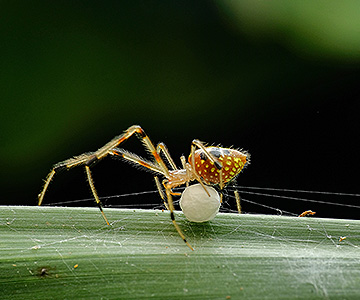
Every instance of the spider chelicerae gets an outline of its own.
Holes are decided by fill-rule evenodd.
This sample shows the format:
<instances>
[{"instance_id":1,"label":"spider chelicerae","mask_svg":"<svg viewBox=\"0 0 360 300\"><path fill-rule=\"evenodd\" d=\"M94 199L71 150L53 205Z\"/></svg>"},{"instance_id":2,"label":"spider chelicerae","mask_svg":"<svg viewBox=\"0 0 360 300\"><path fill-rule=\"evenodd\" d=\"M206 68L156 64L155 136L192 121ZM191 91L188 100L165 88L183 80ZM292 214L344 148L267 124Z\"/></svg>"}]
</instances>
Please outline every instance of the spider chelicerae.
<instances>
[{"instance_id":1,"label":"spider chelicerae","mask_svg":"<svg viewBox=\"0 0 360 300\"><path fill-rule=\"evenodd\" d=\"M175 228L180 236L189 248L193 250L192 246L188 243L185 237L175 219L172 195L180 195L177 193L173 193L172 189L184 184L188 185L192 181L198 181L205 191L207 196L211 197L205 186L216 185L222 191L227 185L235 179L246 165L249 164L250 155L245 151L228 148L209 146L205 146L201 141L194 139L191 145L191 151L187 162L184 156L181 156L182 169L178 169L164 143L160 143L155 147L148 136L142 128L137 125L133 125L120 135L115 137L109 142L95 152L91 152L85 153L55 164L50 172L47 176L42 190L38 197L38 205L42 204L47 189L55 174L59 171L65 169L69 169L78 166L84 166L90 188L97 204L107 224L110 225L108 220L103 210L102 205L95 188L90 167L100 160L109 155L122 158L137 165L140 165L164 177L162 184L165 190L166 196L164 195L159 179L155 175L155 181L161 197L164 201L166 207L170 212L170 216ZM152 161L141 158L137 155L117 147L129 138L134 134L138 135L146 148L153 157ZM240 198L238 192L234 191L238 211L241 213ZM171 165L171 170L167 167Z\"/></svg>"}]
</instances>

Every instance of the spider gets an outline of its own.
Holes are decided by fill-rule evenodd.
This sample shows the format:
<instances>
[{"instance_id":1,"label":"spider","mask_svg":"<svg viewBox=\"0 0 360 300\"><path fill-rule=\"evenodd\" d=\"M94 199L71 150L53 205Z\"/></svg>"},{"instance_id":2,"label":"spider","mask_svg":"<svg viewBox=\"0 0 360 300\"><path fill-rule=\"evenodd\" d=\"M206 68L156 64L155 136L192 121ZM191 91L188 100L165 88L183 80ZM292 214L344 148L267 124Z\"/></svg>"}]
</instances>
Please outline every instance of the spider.
<instances>
[{"instance_id":1,"label":"spider","mask_svg":"<svg viewBox=\"0 0 360 300\"><path fill-rule=\"evenodd\" d=\"M161 175L165 178L162 182L166 195L164 195L159 179L155 175L155 181L161 197L164 201L166 207L170 212L170 216L173 224L179 235L190 249L193 250L192 246L188 243L185 237L175 219L172 195L180 195L175 193L171 189L184 184L189 185L189 182L196 180L200 183L210 198L210 193L206 190L205 185L215 185L219 187L220 192L232 181L237 177L242 170L249 162L250 156L248 152L228 148L214 147L206 147L203 143L196 139L192 141L190 154L187 162L184 156L181 156L182 169L177 168L167 148L164 143L159 143L156 148L148 136L142 128L137 125L133 125L126 130L120 135L115 137L109 142L95 152L90 152L82 154L55 164L50 172L47 176L41 192L38 196L38 206L42 204L46 192L51 181L56 173L61 170L83 165L85 168L87 179L93 195L103 217L108 225L110 225L108 220L103 210L101 202L96 191L90 168L94 164L108 155L115 157L119 157L137 165L140 165L156 173ZM154 158L152 161L141 158L137 155L117 147L129 138L134 134L138 135L146 148ZM236 189L234 192L239 213L241 213L240 198ZM167 165L171 166L170 170ZM163 153L164 160L161 155Z\"/></svg>"}]
</instances>

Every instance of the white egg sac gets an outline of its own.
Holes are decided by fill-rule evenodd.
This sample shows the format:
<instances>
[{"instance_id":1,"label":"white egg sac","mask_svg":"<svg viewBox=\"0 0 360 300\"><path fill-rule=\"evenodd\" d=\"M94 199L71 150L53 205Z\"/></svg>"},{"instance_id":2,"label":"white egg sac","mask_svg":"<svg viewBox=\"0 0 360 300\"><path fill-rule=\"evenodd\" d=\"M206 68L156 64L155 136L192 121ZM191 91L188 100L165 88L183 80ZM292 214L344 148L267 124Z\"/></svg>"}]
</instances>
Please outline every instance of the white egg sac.
<instances>
[{"instance_id":1,"label":"white egg sac","mask_svg":"<svg viewBox=\"0 0 360 300\"><path fill-rule=\"evenodd\" d=\"M184 214L188 220L192 222L196 222L200 223L212 220L218 212L220 207L220 197L217 191L212 187L206 185L206 189L210 195L210 197L206 192L201 184L195 184L186 188L183 192L181 196L180 202L180 206Z\"/></svg>"}]
</instances>

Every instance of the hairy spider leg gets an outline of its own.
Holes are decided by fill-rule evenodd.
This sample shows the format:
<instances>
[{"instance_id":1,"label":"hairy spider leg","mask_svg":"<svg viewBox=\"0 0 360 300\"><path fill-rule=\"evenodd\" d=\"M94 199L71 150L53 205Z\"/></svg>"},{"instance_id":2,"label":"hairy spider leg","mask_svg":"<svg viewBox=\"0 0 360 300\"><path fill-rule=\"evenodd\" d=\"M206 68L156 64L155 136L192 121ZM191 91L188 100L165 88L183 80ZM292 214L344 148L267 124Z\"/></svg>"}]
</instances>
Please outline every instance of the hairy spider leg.
<instances>
[{"instance_id":1,"label":"hairy spider leg","mask_svg":"<svg viewBox=\"0 0 360 300\"><path fill-rule=\"evenodd\" d=\"M161 143L157 151L149 138L142 129L142 136L144 143L146 147L154 157L157 164L145 160L134 154L118 148L111 149L109 152L111 154L123 157L125 159L149 169L150 169L163 175L164 177L169 178L169 171L165 163L160 155L160 150L164 151L166 157L171 165L176 167L165 145ZM194 250L190 244L187 241L184 234L182 232L175 219L173 202L171 194L172 194L171 186L168 185L168 180L166 179L162 182L165 189L167 197L167 203L164 204L170 212L170 216L173 224L178 233L183 240L190 249ZM158 182L156 186L159 186Z\"/></svg>"},{"instance_id":2,"label":"hairy spider leg","mask_svg":"<svg viewBox=\"0 0 360 300\"><path fill-rule=\"evenodd\" d=\"M47 176L45 180L44 186L41 192L38 196L38 205L41 205L44 198L45 193L50 183L54 176L58 171L71 168L80 165L86 164L85 168L87 176L88 181L96 202L98 206L103 217L109 226L108 220L103 211L101 203L97 195L91 173L88 163L91 164L94 160L94 153L89 153L87 154L83 154L55 164L53 168Z\"/></svg>"},{"instance_id":3,"label":"hairy spider leg","mask_svg":"<svg viewBox=\"0 0 360 300\"><path fill-rule=\"evenodd\" d=\"M220 170L223 168L222 163L215 157L210 153L209 152L202 142L196 139L195 138L192 142L192 153L195 152L195 146L196 146L202 150L204 150L203 151L207 158L211 160L214 164L217 169Z\"/></svg>"},{"instance_id":4,"label":"hairy spider leg","mask_svg":"<svg viewBox=\"0 0 360 300\"><path fill-rule=\"evenodd\" d=\"M172 168L172 170L178 170L178 169L171 156L169 151L164 143L160 142L157 146L157 150L160 155L162 150L165 157L171 166ZM161 185L159 183L161 182L156 182L156 177L154 178L159 191L159 193L162 199L164 199L164 195L161 189ZM171 194L174 195L179 196L182 194L174 192L171 190ZM165 203L164 204L167 206ZM159 188L160 186L160 190ZM188 182L187 183L188 185Z\"/></svg>"},{"instance_id":5,"label":"hairy spider leg","mask_svg":"<svg viewBox=\"0 0 360 300\"><path fill-rule=\"evenodd\" d=\"M94 196L96 202L102 215L105 220L108 226L109 225L110 225L108 220L104 212L103 211L102 205L100 200L97 194L94 183L91 173L90 168L87 164L85 167L85 168L89 185Z\"/></svg>"},{"instance_id":6,"label":"hairy spider leg","mask_svg":"<svg viewBox=\"0 0 360 300\"><path fill-rule=\"evenodd\" d=\"M191 150L191 155L190 153L191 159L191 166L194 174L198 181L199 181L209 197L211 197L209 193L206 189L201 179L200 180L201 176L196 172L195 163L195 151L196 147L197 147L203 150L205 154L214 164L218 170L222 170L222 164L206 150L206 148L201 141L195 139L195 140L192 141ZM221 184L223 182L222 177L222 172L220 172L220 180ZM222 201L222 196L221 198L221 203Z\"/></svg>"},{"instance_id":7,"label":"hairy spider leg","mask_svg":"<svg viewBox=\"0 0 360 300\"><path fill-rule=\"evenodd\" d=\"M190 172L189 168L187 166L185 156L182 155L180 158L182 165L183 169L185 169L187 173L187 176L190 176L189 172ZM186 182L186 187L188 187L189 186L189 182Z\"/></svg>"},{"instance_id":8,"label":"hairy spider leg","mask_svg":"<svg viewBox=\"0 0 360 300\"><path fill-rule=\"evenodd\" d=\"M141 157L135 154L120 148L112 148L109 154L114 156L115 157L119 157L124 159L125 160L130 162L141 166L154 172L162 174L164 176L166 176L166 174L160 165L155 162L152 162Z\"/></svg>"},{"instance_id":9,"label":"hairy spider leg","mask_svg":"<svg viewBox=\"0 0 360 300\"><path fill-rule=\"evenodd\" d=\"M113 148L110 154L122 157L122 158L135 164L138 164L144 167L153 171L161 174L166 177L166 175L163 171L160 166L150 161L146 160L139 156L123 149L117 148ZM168 162L171 166L173 170L178 170L167 148L164 143L159 143L156 149L159 155L161 154L161 151L163 151L164 155ZM160 182L156 175L154 179L161 198L163 200L166 198L162 190ZM176 195L178 196L182 194L178 193L175 193L171 191L171 195ZM164 201L164 203L167 208L167 205Z\"/></svg>"},{"instance_id":10,"label":"hairy spider leg","mask_svg":"<svg viewBox=\"0 0 360 300\"><path fill-rule=\"evenodd\" d=\"M155 183L160 196L163 201L164 205L167 210L169 210L169 208L166 201L165 202L165 197L164 193L162 189L162 185L161 185L160 181L157 176L154 176Z\"/></svg>"},{"instance_id":11,"label":"hairy spider leg","mask_svg":"<svg viewBox=\"0 0 360 300\"><path fill-rule=\"evenodd\" d=\"M88 182L96 202L107 224L110 225L103 211L102 206L96 191L93 179L91 174L90 167L92 165L108 155L111 149L119 145L130 137L135 133L139 134L141 137L143 142L146 147L154 157L160 168L167 177L169 175L168 170L165 164L156 150L149 138L141 127L137 125L133 125L127 129L124 133L120 135L115 137L109 142L95 152L85 153L55 164L53 168L47 176L42 190L38 197L38 205L41 205L48 187L56 172L60 170L67 169L81 165L85 165Z\"/></svg>"},{"instance_id":12,"label":"hairy spider leg","mask_svg":"<svg viewBox=\"0 0 360 300\"><path fill-rule=\"evenodd\" d=\"M167 160L171 166L173 170L177 170L178 169L171 156L165 144L161 142L161 143L158 144L156 149L159 154L161 153L161 151L163 152Z\"/></svg>"},{"instance_id":13,"label":"hairy spider leg","mask_svg":"<svg viewBox=\"0 0 360 300\"><path fill-rule=\"evenodd\" d=\"M144 159L135 154L119 148L115 148L111 150L110 154L116 157L120 157L132 163L137 164L150 170L154 172L159 173L164 176L165 176L165 174L163 170L162 170L160 166L150 161ZM162 190L161 184L157 176L153 176L159 193L161 198L164 202L165 207L168 209L168 206L165 200L165 196Z\"/></svg>"},{"instance_id":14,"label":"hairy spider leg","mask_svg":"<svg viewBox=\"0 0 360 300\"><path fill-rule=\"evenodd\" d=\"M234 193L236 201L237 209L238 209L238 213L241 214L242 210L241 205L241 199L239 194L237 190L235 188Z\"/></svg>"},{"instance_id":15,"label":"hairy spider leg","mask_svg":"<svg viewBox=\"0 0 360 300\"><path fill-rule=\"evenodd\" d=\"M171 193L170 194L171 188L167 187L167 180L165 180L164 179L163 184L165 187L166 193L167 195L168 205L170 212L170 216L173 224L178 233L183 240L186 244L191 250L194 250L192 246L188 243L185 236L182 232L180 228L176 222L174 212L174 208Z\"/></svg>"}]
</instances>

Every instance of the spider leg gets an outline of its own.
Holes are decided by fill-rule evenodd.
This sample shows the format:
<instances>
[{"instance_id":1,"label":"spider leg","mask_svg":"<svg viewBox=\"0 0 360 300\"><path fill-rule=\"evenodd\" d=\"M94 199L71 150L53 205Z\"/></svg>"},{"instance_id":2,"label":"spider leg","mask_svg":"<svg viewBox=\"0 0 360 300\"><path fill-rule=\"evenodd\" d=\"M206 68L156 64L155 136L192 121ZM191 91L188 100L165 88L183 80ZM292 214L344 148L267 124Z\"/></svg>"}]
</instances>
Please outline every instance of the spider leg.
<instances>
[{"instance_id":1,"label":"spider leg","mask_svg":"<svg viewBox=\"0 0 360 300\"><path fill-rule=\"evenodd\" d=\"M98 196L95 188L94 181L93 181L90 169L91 168L87 165L86 164L85 168L89 185L90 185L91 190L94 196L96 202L99 208L101 213L107 224L108 225L110 225L108 220L103 211L102 205L100 200Z\"/></svg>"},{"instance_id":2,"label":"spider leg","mask_svg":"<svg viewBox=\"0 0 360 300\"><path fill-rule=\"evenodd\" d=\"M141 127L137 125L133 125L127 129L124 133L118 136L113 139L108 143L97 151L95 153L99 160L109 154L114 154L112 150L130 137L135 133L139 135L144 145L151 154L155 159L156 163L160 166L161 172L165 177L169 177L169 172L167 167L157 151L155 147L148 136L145 132Z\"/></svg>"},{"instance_id":3,"label":"spider leg","mask_svg":"<svg viewBox=\"0 0 360 300\"><path fill-rule=\"evenodd\" d=\"M115 148L110 151L111 155L120 157L130 162L141 166L146 168L150 170L161 174L165 177L165 174L161 167L155 163L146 160L138 156L123 149L117 148ZM157 177L155 175L154 179L161 198L164 200L165 199L165 196L161 188L161 186L160 182ZM170 157L169 163L171 161L173 165L173 161L169 155L168 151L166 157ZM171 192L172 195L179 195L181 194L177 193ZM164 202L165 206L167 206L165 202L165 200ZM174 166L176 168L175 163ZM159 152L158 147L158 154Z\"/></svg>"},{"instance_id":4,"label":"spider leg","mask_svg":"<svg viewBox=\"0 0 360 300\"><path fill-rule=\"evenodd\" d=\"M59 171L66 169L69 169L76 166L84 164L88 159L89 161L89 157L91 157L92 153L88 153L90 154L83 154L79 156L74 157L58 163L53 166L53 168L47 176L42 190L38 196L38 203L39 207L41 205L46 191L55 174Z\"/></svg>"},{"instance_id":5,"label":"spider leg","mask_svg":"<svg viewBox=\"0 0 360 300\"><path fill-rule=\"evenodd\" d=\"M127 139L136 132L140 133L145 140L146 135L140 126L135 125L130 127L122 134L113 138L113 139L95 152L91 153L85 153L55 164L53 168L47 176L45 180L45 183L41 192L38 196L39 202L38 200L38 205L41 205L45 194L48 187L52 179L57 171L63 169L69 169L76 166L85 164L89 165L96 161L101 159L108 155L109 150L115 147L120 144Z\"/></svg>"},{"instance_id":6,"label":"spider leg","mask_svg":"<svg viewBox=\"0 0 360 300\"><path fill-rule=\"evenodd\" d=\"M192 143L192 148L196 146L203 150L203 151L207 158L211 160L214 164L217 169L221 170L223 166L221 162L217 160L217 158L212 155L212 154L208 152L206 148L201 141L195 139ZM239 194L237 190L235 188L234 192L237 208L240 215L242 211L241 208L241 199ZM220 184L219 182L220 191L224 189L225 187L224 181L223 178L223 173L220 171ZM223 196L221 192L221 194L221 203ZM192 150L192 157L193 155L194 154Z\"/></svg>"},{"instance_id":7,"label":"spider leg","mask_svg":"<svg viewBox=\"0 0 360 300\"><path fill-rule=\"evenodd\" d=\"M122 158L135 164L138 164L144 167L153 171L161 174L166 177L166 172L168 172L168 169L164 170L162 166L158 164L148 161L134 154L123 149L114 148L110 150L110 154L122 157ZM159 143L156 148L156 153L160 156L162 150L165 157L173 169L174 170L178 170L167 148L164 143ZM163 191L162 193L160 182L155 175L154 179L161 198L164 200L165 197ZM171 192L172 195L180 195L180 193ZM165 203L164 201L165 206L167 206Z\"/></svg>"},{"instance_id":8,"label":"spider leg","mask_svg":"<svg viewBox=\"0 0 360 300\"><path fill-rule=\"evenodd\" d=\"M210 153L208 151L202 142L196 139L195 138L192 142L192 148L196 148L194 147L196 146L202 150L208 159L214 163L215 167L219 170L223 169L221 168L223 167L221 162L215 157Z\"/></svg>"},{"instance_id":9,"label":"spider leg","mask_svg":"<svg viewBox=\"0 0 360 300\"><path fill-rule=\"evenodd\" d=\"M41 192L38 196L38 205L41 205L44 198L45 193L51 181L56 173L61 170L65 169L69 169L76 166L85 164L85 168L89 185L90 187L96 202L108 226L109 224L108 220L103 211L102 205L100 200L97 194L91 174L89 165L91 165L94 161L98 160L95 153L90 153L86 154L83 154L58 163L55 165L46 178L44 186Z\"/></svg>"},{"instance_id":10,"label":"spider leg","mask_svg":"<svg viewBox=\"0 0 360 300\"><path fill-rule=\"evenodd\" d=\"M166 191L167 197L167 202L168 208L170 211L170 216L173 224L178 233L183 240L186 244L191 250L194 250L192 246L188 243L185 236L182 232L180 228L175 219L174 208L171 193L171 189L167 187L167 180L164 180L163 183L164 186Z\"/></svg>"},{"instance_id":11,"label":"spider leg","mask_svg":"<svg viewBox=\"0 0 360 300\"><path fill-rule=\"evenodd\" d=\"M186 160L184 156L182 155L180 158L182 165L183 169L185 169L187 173L187 175L190 179L189 172L190 172L188 167L187 166ZM190 186L189 185L189 181L186 182L186 187Z\"/></svg>"},{"instance_id":12,"label":"spider leg","mask_svg":"<svg viewBox=\"0 0 360 300\"><path fill-rule=\"evenodd\" d=\"M221 170L223 167L222 163L214 156L208 151L202 142L196 139L192 141L191 152L192 160L192 164L193 170L195 170L195 148L197 147L201 149L205 155L215 166L218 170ZM225 186L224 184L223 177L223 172L220 171L220 178L219 176L220 181L219 184L220 190L223 190ZM221 195L221 203L222 201L222 193ZM196 173L197 174L198 173L194 171L195 174Z\"/></svg>"},{"instance_id":13,"label":"spider leg","mask_svg":"<svg viewBox=\"0 0 360 300\"><path fill-rule=\"evenodd\" d=\"M139 134L145 146L154 157L159 167L157 171L158 171L168 178L169 174L168 169L154 146L149 138L141 127L137 125L133 125L127 129L124 133L113 138L112 140L96 151L91 153L85 153L79 156L74 157L56 164L47 176L42 190L38 196L38 205L42 204L46 192L50 183L57 171L64 169L69 169L73 167L85 164L86 173L91 190L102 214L108 225L109 223L103 211L102 206L96 191L89 167L94 163L100 160L110 154L112 149L116 147L126 140L134 134Z\"/></svg>"},{"instance_id":14,"label":"spider leg","mask_svg":"<svg viewBox=\"0 0 360 300\"><path fill-rule=\"evenodd\" d=\"M210 197L210 195L201 179L201 178L195 170L195 148L192 147L191 150L191 167L193 174L196 179L201 185L209 197Z\"/></svg>"},{"instance_id":15,"label":"spider leg","mask_svg":"<svg viewBox=\"0 0 360 300\"><path fill-rule=\"evenodd\" d=\"M46 191L50 183L56 172L54 167L47 176L44 182L44 185L42 190L38 195L38 203L39 207L41 205Z\"/></svg>"},{"instance_id":16,"label":"spider leg","mask_svg":"<svg viewBox=\"0 0 360 300\"><path fill-rule=\"evenodd\" d=\"M178 169L171 156L165 144L163 143L159 143L157 146L157 151L160 155L161 151L164 153L165 157L171 166L172 168L172 170L178 170ZM164 199L163 193L162 192L160 188L159 190L159 182L156 182L161 198ZM181 193L172 192L171 190L171 194L177 196L181 195ZM187 184L188 187L188 181L186 184ZM165 205L166 207L166 204Z\"/></svg>"},{"instance_id":17,"label":"spider leg","mask_svg":"<svg viewBox=\"0 0 360 300\"><path fill-rule=\"evenodd\" d=\"M114 148L110 150L109 154L115 157L120 157L127 161L132 163L136 165L139 165L148 169L154 172L159 173L165 176L165 172L161 169L160 165L159 165L155 163L144 159L135 154L134 154L123 149L118 148Z\"/></svg>"},{"instance_id":18,"label":"spider leg","mask_svg":"<svg viewBox=\"0 0 360 300\"><path fill-rule=\"evenodd\" d=\"M236 185L234 179L230 184L232 185L235 198L237 209L239 214L243 213L242 212L241 202L241 198L239 193L237 189L236 190Z\"/></svg>"},{"instance_id":19,"label":"spider leg","mask_svg":"<svg viewBox=\"0 0 360 300\"><path fill-rule=\"evenodd\" d=\"M164 151L164 155L168 160L171 166L177 169L175 164L172 159L165 145L161 143L159 144L156 150L154 146L149 138L142 129L138 126L137 128L138 132L141 136L145 145L150 152L154 157L158 165L146 161L128 152L119 151L119 149L113 149L109 150L109 153L117 155L120 154L124 158L141 165L154 171L160 173L169 179L169 171L166 165L162 159L160 155L160 150ZM166 206L170 212L170 216L173 224L178 233L183 240L190 249L194 250L190 244L187 241L185 237L175 219L173 203L171 193L172 195L171 187L167 187L167 180L162 181L166 191L167 201L167 205L165 202L165 206ZM162 193L156 178L155 180L161 197Z\"/></svg>"},{"instance_id":20,"label":"spider leg","mask_svg":"<svg viewBox=\"0 0 360 300\"><path fill-rule=\"evenodd\" d=\"M239 194L237 190L235 189L234 191L236 202L237 207L239 215L240 214L242 213L241 203L241 199Z\"/></svg>"},{"instance_id":21,"label":"spider leg","mask_svg":"<svg viewBox=\"0 0 360 300\"><path fill-rule=\"evenodd\" d=\"M237 209L239 214L243 213L242 212L241 202L241 198L238 191L235 188L234 190L234 194L236 202ZM223 203L223 196L224 198L222 190L219 191L220 197L220 203Z\"/></svg>"},{"instance_id":22,"label":"spider leg","mask_svg":"<svg viewBox=\"0 0 360 300\"><path fill-rule=\"evenodd\" d=\"M56 164L47 176L42 190L38 197L39 197L38 205L41 205L46 191L56 172L62 169L69 169L76 166L85 165L85 168L89 184L96 201L103 216L107 223L109 223L104 213L98 196L95 187L90 170L90 166L110 154L113 155L118 155L128 160L141 165L145 167L161 174L167 178L169 178L169 171L159 152L164 150L164 154L168 160L172 167L176 167L169 154L165 146L161 143L157 150L149 138L141 127L137 125L133 125L127 129L124 133L114 138L109 142L95 152L91 153L86 153L81 155ZM139 134L144 145L154 158L156 162L153 163L139 158L138 156L129 152L118 150L120 149L115 148L134 134ZM174 209L171 193L171 187L166 184L168 180L164 180L163 183L166 191L167 201L167 206L170 211L170 214L172 222L179 235L190 249L194 250L188 242L175 220Z\"/></svg>"},{"instance_id":23,"label":"spider leg","mask_svg":"<svg viewBox=\"0 0 360 300\"><path fill-rule=\"evenodd\" d=\"M167 160L171 166L173 170L177 170L177 168L167 148L165 144L163 143L159 143L156 149L159 155L161 152L161 151L163 152Z\"/></svg>"},{"instance_id":24,"label":"spider leg","mask_svg":"<svg viewBox=\"0 0 360 300\"><path fill-rule=\"evenodd\" d=\"M159 193L161 198L162 199L166 209L169 210L169 208L166 201L165 200L165 196L163 191L159 180L157 176L154 176L154 179Z\"/></svg>"},{"instance_id":25,"label":"spider leg","mask_svg":"<svg viewBox=\"0 0 360 300\"><path fill-rule=\"evenodd\" d=\"M194 175L197 180L202 186L210 198L210 194L209 194L201 180L200 176L198 174L195 170L195 151L196 147L200 148L215 166L218 170L221 170L223 166L221 162L215 157L208 152L206 148L201 141L195 139L195 140L192 141L191 150L191 165L193 172ZM223 189L224 186L223 181L222 172L218 172L220 173L220 189Z\"/></svg>"}]
</instances>

